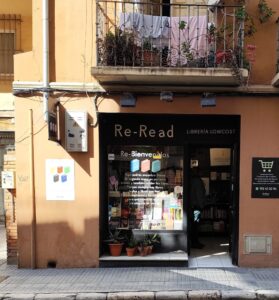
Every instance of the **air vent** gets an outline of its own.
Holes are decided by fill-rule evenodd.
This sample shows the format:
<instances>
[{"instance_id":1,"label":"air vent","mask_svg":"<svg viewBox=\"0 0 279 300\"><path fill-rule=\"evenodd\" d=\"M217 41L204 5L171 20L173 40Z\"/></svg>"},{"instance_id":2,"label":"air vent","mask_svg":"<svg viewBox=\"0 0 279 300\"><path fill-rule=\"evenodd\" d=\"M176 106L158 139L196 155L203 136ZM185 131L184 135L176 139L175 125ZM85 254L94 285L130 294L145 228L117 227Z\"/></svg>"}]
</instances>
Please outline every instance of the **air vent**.
<instances>
[{"instance_id":1,"label":"air vent","mask_svg":"<svg viewBox=\"0 0 279 300\"><path fill-rule=\"evenodd\" d=\"M265 235L261 236L257 235L246 235L244 236L245 248L245 254L271 254L272 250L272 236L270 235Z\"/></svg>"}]
</instances>

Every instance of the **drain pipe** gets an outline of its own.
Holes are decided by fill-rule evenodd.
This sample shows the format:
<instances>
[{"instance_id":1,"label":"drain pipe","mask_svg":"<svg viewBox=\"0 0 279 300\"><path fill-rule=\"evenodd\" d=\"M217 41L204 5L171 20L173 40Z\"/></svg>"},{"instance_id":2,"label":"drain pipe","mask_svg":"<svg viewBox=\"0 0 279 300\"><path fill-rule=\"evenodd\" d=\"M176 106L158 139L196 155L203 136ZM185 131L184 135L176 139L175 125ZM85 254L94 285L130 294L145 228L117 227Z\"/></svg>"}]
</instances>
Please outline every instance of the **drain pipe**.
<instances>
[{"instance_id":1,"label":"drain pipe","mask_svg":"<svg viewBox=\"0 0 279 300\"><path fill-rule=\"evenodd\" d=\"M49 94L48 90L49 86L49 4L48 0L42 0L42 33L43 39L42 44L43 50L42 48L43 60L43 90L44 88L43 97L43 107L44 121L48 122L48 102Z\"/></svg>"},{"instance_id":2,"label":"drain pipe","mask_svg":"<svg viewBox=\"0 0 279 300\"><path fill-rule=\"evenodd\" d=\"M32 109L29 110L30 142L30 190L32 205L31 207L32 211L31 232L31 268L34 269L37 267L36 263L37 259L36 242L36 205L35 192L34 171L34 142L33 121L33 113Z\"/></svg>"}]
</instances>

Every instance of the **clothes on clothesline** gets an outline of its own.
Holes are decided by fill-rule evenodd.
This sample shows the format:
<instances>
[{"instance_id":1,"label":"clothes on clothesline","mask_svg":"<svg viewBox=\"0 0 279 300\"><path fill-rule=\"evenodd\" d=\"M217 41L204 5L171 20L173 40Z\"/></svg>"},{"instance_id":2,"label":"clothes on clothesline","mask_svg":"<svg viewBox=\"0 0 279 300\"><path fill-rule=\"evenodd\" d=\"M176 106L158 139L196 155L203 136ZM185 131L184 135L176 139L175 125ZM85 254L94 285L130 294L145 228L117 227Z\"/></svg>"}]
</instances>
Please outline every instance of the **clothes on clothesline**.
<instances>
[{"instance_id":1,"label":"clothes on clothesline","mask_svg":"<svg viewBox=\"0 0 279 300\"><path fill-rule=\"evenodd\" d=\"M168 59L171 66L182 65L186 64L189 58L185 52L185 44L189 48L189 52L193 59L199 57L205 57L208 51L207 36L208 20L207 16L194 16L172 17L148 15L137 13L120 13L120 24L119 26L121 30L132 30L136 32L136 37L137 44L141 45L143 38L152 38L152 44L158 48L168 47L170 52ZM183 21L184 25L182 29L180 25Z\"/></svg>"},{"instance_id":2,"label":"clothes on clothesline","mask_svg":"<svg viewBox=\"0 0 279 300\"><path fill-rule=\"evenodd\" d=\"M138 33L140 38L150 38L150 37L155 39L160 37L163 38L169 38L169 17L148 15L137 13L121 13L120 16L120 26L119 26L121 30L128 29L132 29Z\"/></svg>"},{"instance_id":3,"label":"clothes on clothesline","mask_svg":"<svg viewBox=\"0 0 279 300\"><path fill-rule=\"evenodd\" d=\"M198 57L206 57L208 48L207 39L207 28L208 24L207 20L207 16L190 16L188 17L171 17L170 23L171 25L170 53L170 60L172 66L181 65L185 65L190 58L194 59ZM181 28L182 22L186 25ZM189 49L185 52L185 48Z\"/></svg>"}]
</instances>

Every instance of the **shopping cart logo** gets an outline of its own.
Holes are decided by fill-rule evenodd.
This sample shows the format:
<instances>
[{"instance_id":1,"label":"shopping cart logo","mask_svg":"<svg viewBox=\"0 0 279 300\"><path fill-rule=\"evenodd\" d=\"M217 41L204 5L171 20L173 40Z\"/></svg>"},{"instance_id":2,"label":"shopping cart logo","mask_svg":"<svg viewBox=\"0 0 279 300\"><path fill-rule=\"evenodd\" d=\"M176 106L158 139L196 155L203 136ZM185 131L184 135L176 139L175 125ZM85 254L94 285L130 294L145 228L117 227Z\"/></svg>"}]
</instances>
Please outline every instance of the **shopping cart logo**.
<instances>
[{"instance_id":1,"label":"shopping cart logo","mask_svg":"<svg viewBox=\"0 0 279 300\"><path fill-rule=\"evenodd\" d=\"M274 161L267 161L259 160L259 161L261 164L261 166L263 170L263 172L271 172L271 170L273 167Z\"/></svg>"}]
</instances>

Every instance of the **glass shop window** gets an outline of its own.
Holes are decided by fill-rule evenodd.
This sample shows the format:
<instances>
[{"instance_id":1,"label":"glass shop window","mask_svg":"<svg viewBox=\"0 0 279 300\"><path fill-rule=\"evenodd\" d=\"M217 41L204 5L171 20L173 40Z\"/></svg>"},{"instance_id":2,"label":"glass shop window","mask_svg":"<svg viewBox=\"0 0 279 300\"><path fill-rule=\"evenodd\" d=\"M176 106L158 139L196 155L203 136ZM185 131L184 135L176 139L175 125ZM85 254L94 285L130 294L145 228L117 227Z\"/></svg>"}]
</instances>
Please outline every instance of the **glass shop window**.
<instances>
[{"instance_id":1,"label":"glass shop window","mask_svg":"<svg viewBox=\"0 0 279 300\"><path fill-rule=\"evenodd\" d=\"M118 146L108 146L108 217L109 229L160 230L182 230L183 216L183 147L171 146Z\"/></svg>"}]
</instances>

